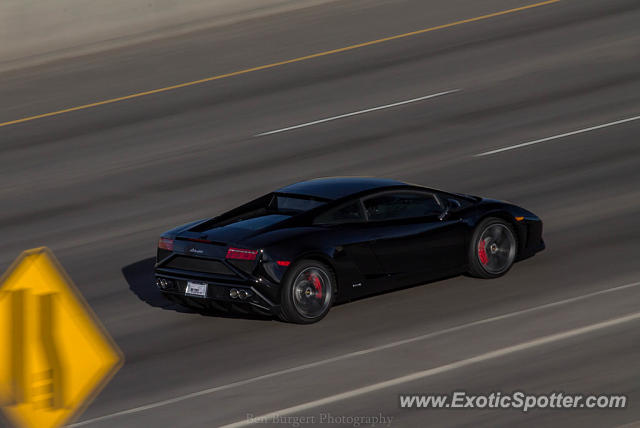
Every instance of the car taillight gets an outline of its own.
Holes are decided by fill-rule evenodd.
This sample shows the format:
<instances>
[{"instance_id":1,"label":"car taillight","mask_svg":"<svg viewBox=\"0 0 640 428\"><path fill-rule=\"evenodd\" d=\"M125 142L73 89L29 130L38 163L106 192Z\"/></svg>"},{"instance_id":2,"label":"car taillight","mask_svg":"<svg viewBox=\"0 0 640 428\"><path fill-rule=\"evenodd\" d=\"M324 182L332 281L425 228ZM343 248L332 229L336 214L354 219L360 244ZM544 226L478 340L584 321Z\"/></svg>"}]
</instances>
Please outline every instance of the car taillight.
<instances>
[{"instance_id":1,"label":"car taillight","mask_svg":"<svg viewBox=\"0 0 640 428\"><path fill-rule=\"evenodd\" d=\"M160 238L158 245L158 248L163 249L170 251L173 251L174 241L173 239L165 238Z\"/></svg>"},{"instance_id":2,"label":"car taillight","mask_svg":"<svg viewBox=\"0 0 640 428\"><path fill-rule=\"evenodd\" d=\"M256 260L258 252L257 250L253 250L234 248L229 248L226 255L226 259L247 260Z\"/></svg>"}]
</instances>

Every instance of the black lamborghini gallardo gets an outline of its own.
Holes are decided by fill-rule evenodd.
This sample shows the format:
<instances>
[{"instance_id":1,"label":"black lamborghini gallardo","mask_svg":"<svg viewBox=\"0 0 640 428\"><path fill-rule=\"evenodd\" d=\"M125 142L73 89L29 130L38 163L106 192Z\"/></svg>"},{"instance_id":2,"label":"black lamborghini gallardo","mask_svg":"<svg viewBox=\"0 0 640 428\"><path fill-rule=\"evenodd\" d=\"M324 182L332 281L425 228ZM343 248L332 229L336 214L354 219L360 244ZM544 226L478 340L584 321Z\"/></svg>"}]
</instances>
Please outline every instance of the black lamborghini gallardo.
<instances>
[{"instance_id":1,"label":"black lamborghini gallardo","mask_svg":"<svg viewBox=\"0 0 640 428\"><path fill-rule=\"evenodd\" d=\"M155 270L157 287L168 297L182 304L200 309L249 310L276 315L290 323L315 323L326 315L333 303L463 273L482 278L494 278L505 274L514 262L531 256L544 248L541 220L531 212L509 203L462 194L450 193L392 180L372 178L323 178L293 184L261 197L221 215L183 225L162 234L158 246Z\"/></svg>"}]
</instances>

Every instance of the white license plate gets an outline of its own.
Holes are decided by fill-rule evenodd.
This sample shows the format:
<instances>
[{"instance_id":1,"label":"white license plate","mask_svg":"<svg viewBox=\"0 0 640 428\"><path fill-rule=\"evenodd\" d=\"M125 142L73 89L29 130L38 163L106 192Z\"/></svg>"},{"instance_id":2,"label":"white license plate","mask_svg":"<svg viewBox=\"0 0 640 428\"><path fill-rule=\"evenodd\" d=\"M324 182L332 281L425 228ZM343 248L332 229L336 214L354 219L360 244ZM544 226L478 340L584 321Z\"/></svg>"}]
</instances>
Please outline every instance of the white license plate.
<instances>
[{"instance_id":1,"label":"white license plate","mask_svg":"<svg viewBox=\"0 0 640 428\"><path fill-rule=\"evenodd\" d=\"M195 282L187 281L187 286L185 291L185 295L201 297L206 297L207 293L207 283Z\"/></svg>"}]
</instances>

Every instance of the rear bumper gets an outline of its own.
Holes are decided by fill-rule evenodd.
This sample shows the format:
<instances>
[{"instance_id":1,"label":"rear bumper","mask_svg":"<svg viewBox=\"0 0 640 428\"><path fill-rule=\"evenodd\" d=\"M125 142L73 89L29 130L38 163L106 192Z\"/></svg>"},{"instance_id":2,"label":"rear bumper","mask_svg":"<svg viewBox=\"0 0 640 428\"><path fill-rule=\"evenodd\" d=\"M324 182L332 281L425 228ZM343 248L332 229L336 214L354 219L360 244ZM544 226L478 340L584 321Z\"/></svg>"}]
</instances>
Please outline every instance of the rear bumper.
<instances>
[{"instance_id":1,"label":"rear bumper","mask_svg":"<svg viewBox=\"0 0 640 428\"><path fill-rule=\"evenodd\" d=\"M173 273L164 272L160 270L156 270L155 275L155 285L162 293L176 301L182 301L197 307L208 308L228 307L231 304L249 305L263 312L277 313L279 306L272 301L263 293L254 286L248 283L240 282L225 282L208 278L204 279L200 277L197 279ZM202 283L207 283L207 292L205 297L186 295L187 282L190 281ZM246 298L236 297L232 297L232 290L238 292L242 291L246 292Z\"/></svg>"}]
</instances>

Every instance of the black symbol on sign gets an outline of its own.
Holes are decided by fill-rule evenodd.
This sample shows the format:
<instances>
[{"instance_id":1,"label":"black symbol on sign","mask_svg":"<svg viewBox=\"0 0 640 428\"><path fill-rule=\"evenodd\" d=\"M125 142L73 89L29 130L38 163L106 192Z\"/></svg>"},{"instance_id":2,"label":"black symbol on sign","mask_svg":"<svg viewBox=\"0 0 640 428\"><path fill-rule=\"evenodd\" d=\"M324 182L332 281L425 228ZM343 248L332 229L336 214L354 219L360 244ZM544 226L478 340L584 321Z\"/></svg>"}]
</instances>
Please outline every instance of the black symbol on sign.
<instances>
[{"instance_id":1,"label":"black symbol on sign","mask_svg":"<svg viewBox=\"0 0 640 428\"><path fill-rule=\"evenodd\" d=\"M13 404L31 403L39 408L58 409L64 407L64 391L62 367L58 353L53 332L56 328L55 321L55 293L40 295L34 295L31 300L28 291L23 289L10 292L10 300L11 304L10 317L10 365L12 376L11 392ZM37 347L42 354L46 363L45 369L36 371L29 367L29 360L27 352L33 352L32 346ZM37 340L31 341L26 341L27 325L32 319L37 320ZM33 306L28 305L33 302Z\"/></svg>"}]
</instances>

